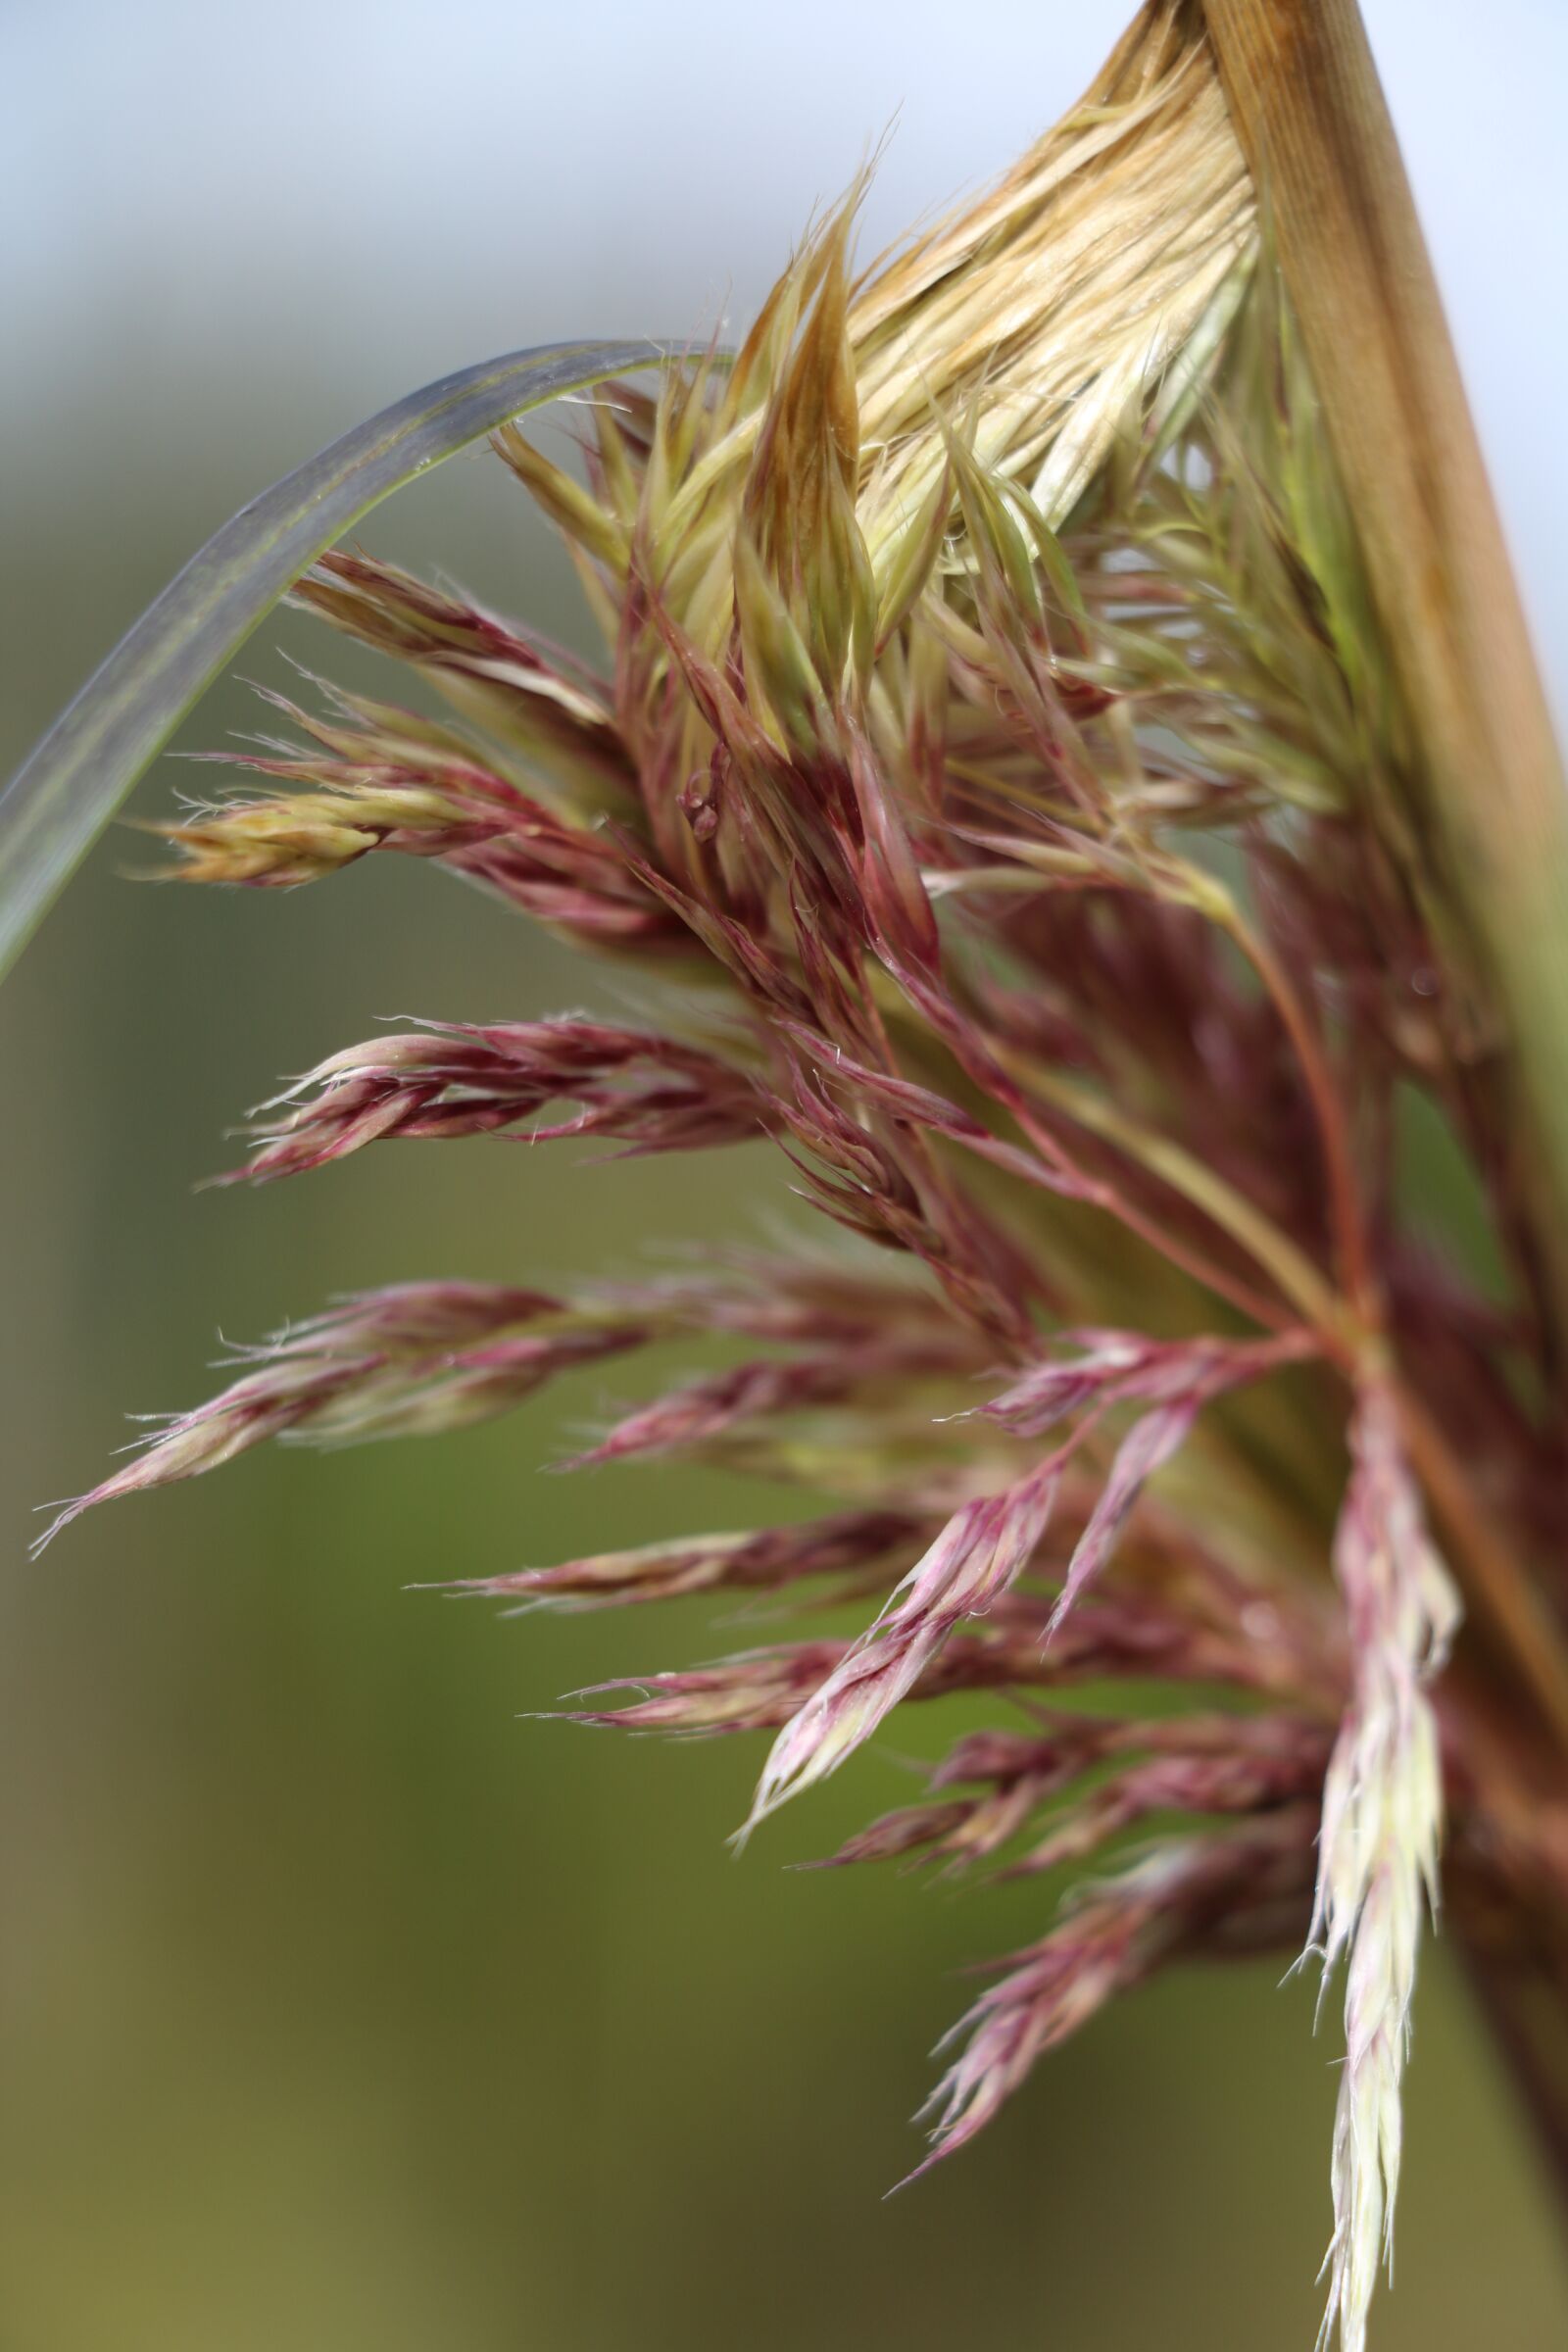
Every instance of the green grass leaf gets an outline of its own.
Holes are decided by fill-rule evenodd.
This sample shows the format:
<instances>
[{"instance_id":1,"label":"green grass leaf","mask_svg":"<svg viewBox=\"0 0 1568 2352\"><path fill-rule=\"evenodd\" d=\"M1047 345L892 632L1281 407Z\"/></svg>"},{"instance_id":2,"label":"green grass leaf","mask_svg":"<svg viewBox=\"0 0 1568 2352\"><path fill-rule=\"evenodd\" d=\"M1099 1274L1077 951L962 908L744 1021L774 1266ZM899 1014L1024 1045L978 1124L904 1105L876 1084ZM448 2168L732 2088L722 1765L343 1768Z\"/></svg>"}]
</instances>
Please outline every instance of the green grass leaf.
<instances>
[{"instance_id":1,"label":"green grass leaf","mask_svg":"<svg viewBox=\"0 0 1568 2352\"><path fill-rule=\"evenodd\" d=\"M385 496L505 421L557 396L667 360L665 352L649 342L583 342L543 346L490 360L415 392L347 433L242 509L200 550L146 611L61 715L0 795L0 977L7 971L61 889L137 779L247 637L315 560Z\"/></svg>"}]
</instances>

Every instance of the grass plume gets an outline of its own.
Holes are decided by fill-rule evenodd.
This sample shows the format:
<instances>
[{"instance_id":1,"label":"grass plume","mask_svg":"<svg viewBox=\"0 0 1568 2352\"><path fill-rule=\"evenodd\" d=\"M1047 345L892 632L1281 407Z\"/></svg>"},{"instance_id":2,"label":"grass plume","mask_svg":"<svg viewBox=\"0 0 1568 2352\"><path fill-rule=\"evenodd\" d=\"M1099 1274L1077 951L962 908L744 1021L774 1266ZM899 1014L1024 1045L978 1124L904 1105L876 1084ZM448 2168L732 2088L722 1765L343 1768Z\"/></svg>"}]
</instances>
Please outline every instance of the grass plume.
<instances>
[{"instance_id":1,"label":"grass plume","mask_svg":"<svg viewBox=\"0 0 1568 2352\"><path fill-rule=\"evenodd\" d=\"M332 1443L440 1430L512 1407L560 1370L686 1333L744 1339L754 1351L621 1417L574 1466L681 1453L808 1485L817 1517L535 1567L478 1562L460 1590L534 1609L757 1591L867 1608L858 1639L812 1636L599 1690L575 1720L618 1729L772 1733L746 1831L848 1762L900 1705L969 1691L1030 1713L958 1741L921 1803L873 1825L833 1858L990 1862L1029 1877L1108 1860L975 2005L933 2103L933 2162L972 2137L1050 2048L1119 1993L1181 1958L1314 1950L1345 1971L1347 2057L1334 2140L1329 2326L1359 2352L1398 2182L1399 2096L1421 1933L1447 1841L1458 1935L1518 1935L1560 1970L1568 1947L1564 1331L1548 1287L1540 1199L1509 1145L1508 1013L1425 832L1426 734L1381 618L1378 589L1200 9L1150 0L1084 101L974 204L862 272L853 251L857 189L805 239L730 364L706 354L593 408L575 471L505 424L495 452L564 536L607 642L597 670L462 598L360 554L323 557L295 589L318 619L404 665L440 714L322 689L238 757L246 782L163 827L187 881L317 886L382 851L419 858L637 973L643 1027L545 1018L428 1024L347 1046L265 1106L246 1175L299 1174L391 1139L604 1137L633 1153L766 1139L843 1241L646 1283L540 1293L444 1281L348 1299L241 1358L234 1381L61 1514L205 1471L270 1436ZM1411 1225L1399 1189L1398 1121L1417 1097L1450 1127L1484 1202L1507 1295L1486 1298ZM1173 1710L1152 1721L1129 1687L1154 1683Z\"/></svg>"}]
</instances>

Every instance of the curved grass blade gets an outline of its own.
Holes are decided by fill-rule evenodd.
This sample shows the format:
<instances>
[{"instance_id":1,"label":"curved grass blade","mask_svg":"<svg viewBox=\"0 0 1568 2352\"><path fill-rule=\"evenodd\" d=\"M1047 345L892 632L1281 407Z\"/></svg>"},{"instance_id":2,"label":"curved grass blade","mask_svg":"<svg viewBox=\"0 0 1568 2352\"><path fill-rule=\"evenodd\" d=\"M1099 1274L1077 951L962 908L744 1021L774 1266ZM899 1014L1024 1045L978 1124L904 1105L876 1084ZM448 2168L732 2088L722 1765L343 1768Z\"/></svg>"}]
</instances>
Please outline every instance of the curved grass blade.
<instances>
[{"instance_id":1,"label":"curved grass blade","mask_svg":"<svg viewBox=\"0 0 1568 2352\"><path fill-rule=\"evenodd\" d=\"M231 657L310 564L385 496L503 422L557 396L640 368L666 364L668 353L648 341L555 344L505 355L439 379L354 428L244 507L198 552L146 611L68 707L0 795L0 972L2 977L115 809Z\"/></svg>"}]
</instances>

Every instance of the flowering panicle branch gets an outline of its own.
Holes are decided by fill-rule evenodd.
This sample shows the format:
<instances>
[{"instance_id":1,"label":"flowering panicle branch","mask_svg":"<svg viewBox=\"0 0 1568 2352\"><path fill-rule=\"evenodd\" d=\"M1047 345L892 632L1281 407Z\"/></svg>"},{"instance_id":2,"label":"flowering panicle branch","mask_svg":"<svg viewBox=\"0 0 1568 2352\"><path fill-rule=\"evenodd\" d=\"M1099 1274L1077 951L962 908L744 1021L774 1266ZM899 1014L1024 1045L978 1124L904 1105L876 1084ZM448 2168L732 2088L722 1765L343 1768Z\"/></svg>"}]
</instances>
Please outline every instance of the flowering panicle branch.
<instances>
[{"instance_id":1,"label":"flowering panicle branch","mask_svg":"<svg viewBox=\"0 0 1568 2352\"><path fill-rule=\"evenodd\" d=\"M337 552L327 555L294 589L295 601L365 644L394 656L430 676L460 710L471 710L500 745L525 760L574 806L594 811L625 805L636 787L633 768L608 698L593 674L563 652L384 563Z\"/></svg>"},{"instance_id":2,"label":"flowering panicle branch","mask_svg":"<svg viewBox=\"0 0 1568 2352\"><path fill-rule=\"evenodd\" d=\"M1165 1721L1054 1714L1043 1735L979 1734L962 1740L929 1777L933 1792L971 1783L989 1783L985 1793L931 1801L894 1811L849 1839L830 1860L833 1865L909 1855L942 1861L950 1872L997 1855L1024 1831L1041 1805L1064 1792L1077 1790L1005 1875L1032 1875L1090 1858L1111 1840L1155 1814L1252 1814L1309 1800L1321 1787L1330 1744L1327 1727L1315 1716L1275 1712L1263 1715L1182 1716ZM1134 1757L1087 1791L1075 1787L1090 1770L1128 1756Z\"/></svg>"},{"instance_id":3,"label":"flowering panicle branch","mask_svg":"<svg viewBox=\"0 0 1568 2352\"><path fill-rule=\"evenodd\" d=\"M1047 1634L1054 1632L1091 1579L1101 1572L1148 1481L1182 1446L1202 1406L1226 1391L1317 1351L1310 1335L1291 1334L1266 1342L1239 1343L1209 1340L1163 1345L1119 1332L1065 1334L1085 1346L1077 1359L1038 1366L982 1411L1019 1435L1037 1434L1085 1404L1098 1408L1136 1397L1154 1406L1132 1425L1117 1448L1104 1485L1071 1555Z\"/></svg>"},{"instance_id":4,"label":"flowering panicle branch","mask_svg":"<svg viewBox=\"0 0 1568 2352\"><path fill-rule=\"evenodd\" d=\"M1207 1337L1176 1343L1155 1341L1132 1331L1077 1330L1056 1334L1056 1345L1078 1348L1076 1355L1046 1359L1030 1367L1004 1394L978 1409L986 1416L1022 1438L1038 1436L1089 1405L1098 1408L1132 1400L1159 1405L1201 1405L1228 1389L1261 1377L1281 1365L1309 1357L1318 1351L1310 1334L1296 1333L1260 1342L1241 1342Z\"/></svg>"},{"instance_id":5,"label":"flowering panicle branch","mask_svg":"<svg viewBox=\"0 0 1568 2352\"><path fill-rule=\"evenodd\" d=\"M674 1390L617 1423L600 1442L564 1466L580 1469L634 1456L701 1448L739 1425L855 1398L863 1404L881 1391L932 1378L964 1374L972 1368L972 1351L962 1334L934 1341L877 1339L785 1359L760 1359L736 1365Z\"/></svg>"},{"instance_id":6,"label":"flowering panicle branch","mask_svg":"<svg viewBox=\"0 0 1568 2352\"><path fill-rule=\"evenodd\" d=\"M932 2153L911 2178L967 2142L989 2122L1045 2051L1074 2033L1114 1994L1146 1979L1176 1954L1202 1951L1220 1930L1232 1936L1260 1915L1272 1935L1281 1909L1304 1907L1309 1881L1313 1810L1299 1805L1242 1833L1166 1841L1090 1893L998 1984L987 1990L953 2031L969 2034L967 2045L939 2083L924 2112L934 2116Z\"/></svg>"},{"instance_id":7,"label":"flowering panicle branch","mask_svg":"<svg viewBox=\"0 0 1568 2352\"><path fill-rule=\"evenodd\" d=\"M345 1050L317 1066L265 1108L278 1111L274 1124L259 1126L252 1159L234 1176L260 1180L311 1170L388 1137L425 1138L515 1131L551 1103L570 1099L582 1106L570 1119L528 1127L529 1140L600 1135L624 1143L637 1153L745 1142L764 1130L765 1104L749 1079L711 1054L657 1035L582 1021L558 1020L523 1024L428 1024L424 1031L390 1035Z\"/></svg>"},{"instance_id":8,"label":"flowering panicle branch","mask_svg":"<svg viewBox=\"0 0 1568 2352\"><path fill-rule=\"evenodd\" d=\"M188 1413L170 1416L125 1468L63 1508L36 1544L39 1549L85 1509L101 1502L203 1474L259 1444L277 1437L326 1446L457 1429L510 1408L558 1373L641 1346L651 1335L648 1326L603 1319L576 1327L561 1301L541 1294L500 1286L451 1282L411 1285L361 1295L227 1359L252 1367L217 1396Z\"/></svg>"},{"instance_id":9,"label":"flowering panicle branch","mask_svg":"<svg viewBox=\"0 0 1568 2352\"><path fill-rule=\"evenodd\" d=\"M1245 1700L1286 1701L1324 1713L1333 1681L1307 1625L1283 1623L1277 1651L1270 1651L1239 1627L1209 1628L1186 1610L1132 1595L1084 1602L1046 1648L1042 1638L1050 1603L1015 1587L981 1619L971 1619L930 1651L905 1693L906 1699L939 1698L962 1691L1051 1692L1111 1683L1227 1690ZM865 1642L814 1641L760 1647L700 1669L623 1678L595 1687L597 1691L632 1690L644 1695L629 1707L573 1714L571 1720L611 1728L722 1732L786 1727L833 1674L858 1657ZM1135 1747L1146 1725L1136 1716L1127 1720L1127 1743ZM1248 1753L1249 1734L1240 1729L1231 1744L1239 1755Z\"/></svg>"},{"instance_id":10,"label":"flowering panicle branch","mask_svg":"<svg viewBox=\"0 0 1568 2352\"><path fill-rule=\"evenodd\" d=\"M263 695L308 741L265 741L249 752L198 755L269 779L266 797L232 797L191 808L180 821L152 827L180 852L179 879L259 887L289 887L323 878L378 849L437 860L536 918L592 947L633 943L644 953L680 942L685 934L633 872L625 852L603 825L575 821L498 772L504 760L456 730L316 680L329 715L315 716L275 694Z\"/></svg>"},{"instance_id":11,"label":"flowering panicle branch","mask_svg":"<svg viewBox=\"0 0 1568 2352\"><path fill-rule=\"evenodd\" d=\"M725 1351L611 1422L577 1466L694 1456L802 1485L822 1516L465 1577L458 1589L524 1608L747 1592L875 1607L858 1639L807 1637L579 1694L576 1722L677 1734L772 1733L744 1835L864 1746L902 1702L989 1693L1031 1719L961 1740L925 1791L833 1857L987 1861L1029 1878L1100 1855L1170 1813L1186 1821L1085 1891L979 2002L935 2101L937 2155L972 2137L1044 2051L1170 1958L1314 1947L1347 1969L1347 2056L1335 2140L1330 2322L1356 2352L1397 2181L1399 2090L1421 1900L1433 1897L1446 1804L1476 1909L1514 1919L1568 1839L1527 1833L1507 1740L1568 1737L1568 1585L1560 1571L1567 1344L1536 1274L1547 1248L1513 1144L1494 1012L1419 844L1418 734L1385 655L1358 544L1196 0L1149 0L1085 101L978 202L860 276L850 251L858 189L805 241L731 362L700 355L586 409L580 479L506 425L497 453L564 535L607 645L602 674L464 598L356 553L325 557L296 591L318 617L413 668L459 722L335 693L239 760L262 783L167 827L188 879L277 885L320 878L379 849L426 858L580 943L639 962L639 1027L576 1018L408 1027L333 1055L266 1106L245 1175L297 1174L389 1137L604 1137L633 1155L762 1139L844 1240L555 1295L438 1283L356 1298L238 1359L238 1378L66 1511L198 1473L271 1435L323 1442L450 1428L506 1408L554 1374L666 1339L714 1338ZM1488 1299L1412 1227L1398 1145L1410 1094L1436 1109L1476 1174L1506 1294ZM1502 1682L1490 1711L1434 1685L1458 1610L1423 1526L1430 1504Z\"/></svg>"},{"instance_id":12,"label":"flowering panicle branch","mask_svg":"<svg viewBox=\"0 0 1568 2352\"><path fill-rule=\"evenodd\" d=\"M515 1571L465 1581L457 1590L487 1597L514 1600L520 1607L549 1606L570 1610L678 1597L710 1591L774 1591L805 1580L872 1571L890 1554L919 1538L929 1521L919 1513L879 1508L837 1513L803 1523L757 1531L690 1538L576 1559L547 1568Z\"/></svg>"},{"instance_id":13,"label":"flowering panicle branch","mask_svg":"<svg viewBox=\"0 0 1568 2352\"><path fill-rule=\"evenodd\" d=\"M754 1731L784 1723L841 1659L847 1645L830 1640L750 1651L708 1667L641 1677L619 1677L573 1694L582 1697L626 1690L641 1693L633 1703L621 1707L571 1710L566 1719L585 1726L667 1733L684 1736Z\"/></svg>"},{"instance_id":14,"label":"flowering panicle branch","mask_svg":"<svg viewBox=\"0 0 1568 2352\"><path fill-rule=\"evenodd\" d=\"M1331 2281L1325 2332L1338 2321L1346 2352L1361 2352L1380 2259L1392 2260L1393 2216L1400 2163L1399 2082L1406 2052L1422 1904L1436 1905L1443 1799L1437 1722L1425 1686L1444 1661L1458 1621L1457 1595L1424 1530L1420 1500L1404 1462L1390 1398L1375 1385L1359 1396L1352 1430L1353 1468L1335 1541L1334 1565L1349 1616L1353 1662L1351 1698L1324 1784L1317 1882L1310 1939L1328 1973L1345 1958L1347 2051L1336 2119L1333 2169L1335 2227L1327 2263Z\"/></svg>"}]
</instances>

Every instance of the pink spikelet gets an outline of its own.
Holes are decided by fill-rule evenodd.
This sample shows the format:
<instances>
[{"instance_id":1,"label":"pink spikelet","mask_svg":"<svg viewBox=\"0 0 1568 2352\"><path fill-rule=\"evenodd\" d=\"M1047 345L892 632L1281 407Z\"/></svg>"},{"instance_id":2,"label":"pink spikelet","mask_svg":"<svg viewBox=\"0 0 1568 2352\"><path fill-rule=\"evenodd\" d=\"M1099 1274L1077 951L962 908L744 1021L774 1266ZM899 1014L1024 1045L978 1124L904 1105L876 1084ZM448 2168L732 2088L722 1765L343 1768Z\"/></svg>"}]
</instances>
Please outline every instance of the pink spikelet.
<instances>
[{"instance_id":1,"label":"pink spikelet","mask_svg":"<svg viewBox=\"0 0 1568 2352\"><path fill-rule=\"evenodd\" d=\"M790 1797L829 1775L867 1739L941 1651L951 1635L967 1618L982 1616L1003 1596L1035 1551L1047 1526L1059 1476L1059 1461L1054 1457L1004 1492L964 1504L903 1581L883 1613L781 1733L764 1765L742 1838Z\"/></svg>"}]
</instances>

